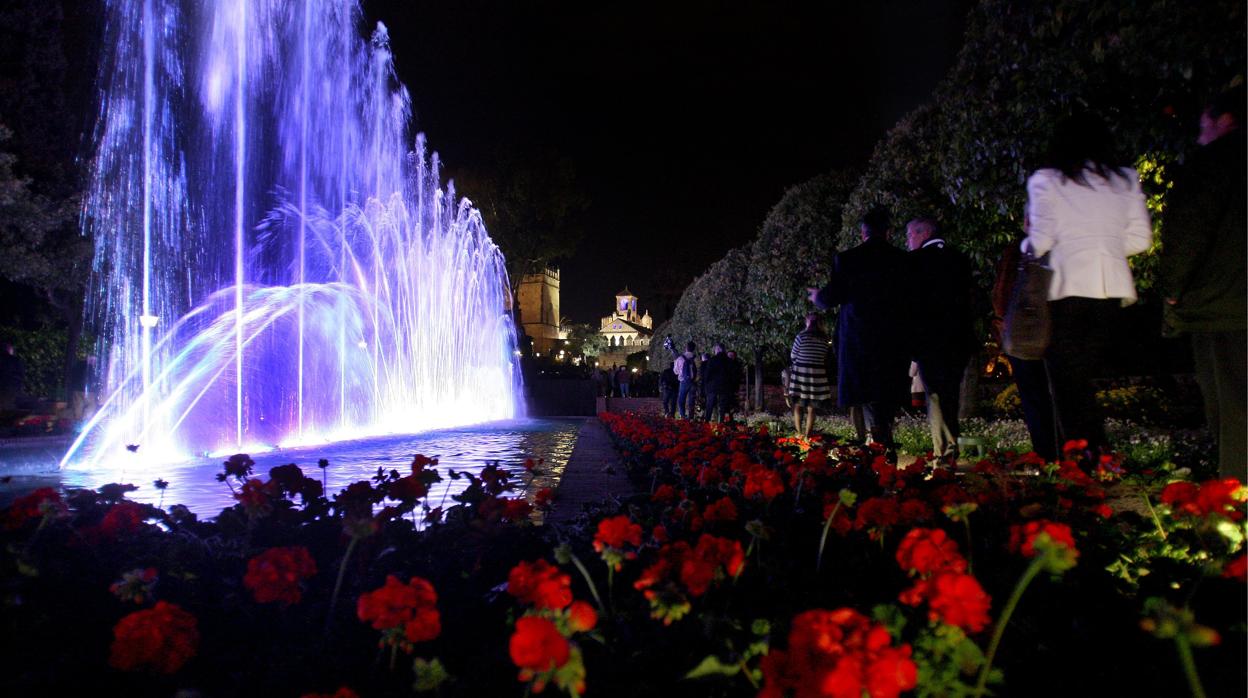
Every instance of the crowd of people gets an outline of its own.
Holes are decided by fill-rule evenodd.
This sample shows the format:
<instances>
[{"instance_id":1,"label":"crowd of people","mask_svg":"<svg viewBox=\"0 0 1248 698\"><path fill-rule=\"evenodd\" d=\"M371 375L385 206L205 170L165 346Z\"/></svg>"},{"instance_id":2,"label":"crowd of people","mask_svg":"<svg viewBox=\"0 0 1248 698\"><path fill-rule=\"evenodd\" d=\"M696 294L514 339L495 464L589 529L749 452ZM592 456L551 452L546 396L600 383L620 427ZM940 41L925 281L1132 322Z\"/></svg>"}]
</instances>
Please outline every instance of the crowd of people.
<instances>
[{"instance_id":1,"label":"crowd of people","mask_svg":"<svg viewBox=\"0 0 1248 698\"><path fill-rule=\"evenodd\" d=\"M1027 179L1027 206L1020 239L1003 250L993 295L996 331L1009 321L1007 306L1018 296L1016 272L1024 258L1046 270L1047 288L1041 288L1047 343L1040 356L1008 356L1034 449L1047 460L1057 459L1061 445L1079 439L1094 451L1108 447L1094 386L1121 337L1123 308L1138 299L1128 257L1148 251L1153 243L1152 224L1137 172L1116 159L1111 132L1100 119L1083 113L1058 124L1046 163ZM949 245L934 219L918 217L905 224L906 252L888 242L893 231L888 211L877 207L860 220L861 244L835 255L827 286L808 289L809 299L818 310L836 309L837 402L852 415L860 437L893 449L892 422L899 407L917 387L924 391L935 457L957 459L959 399L963 375L976 351L973 272L966 256ZM1214 101L1202 116L1198 150L1175 177L1163 226L1160 279L1171 329L1190 334L1198 379L1204 396L1209 427L1218 442L1221 473L1242 478L1246 470L1245 365L1247 349L1245 184L1244 93L1242 86ZM793 343L787 388L798 433L809 434L815 408L831 397L831 379L826 370L830 342L812 313Z\"/></svg>"},{"instance_id":2,"label":"crowd of people","mask_svg":"<svg viewBox=\"0 0 1248 698\"><path fill-rule=\"evenodd\" d=\"M683 419L703 419L707 421L732 422L740 408L739 394L744 376L744 368L735 351L725 349L721 343L713 345L711 353L697 354L694 341L687 342L684 352L678 352L670 336L664 340L664 346L672 354L673 364L662 371L659 382L664 414L669 417L679 416Z\"/></svg>"}]
</instances>

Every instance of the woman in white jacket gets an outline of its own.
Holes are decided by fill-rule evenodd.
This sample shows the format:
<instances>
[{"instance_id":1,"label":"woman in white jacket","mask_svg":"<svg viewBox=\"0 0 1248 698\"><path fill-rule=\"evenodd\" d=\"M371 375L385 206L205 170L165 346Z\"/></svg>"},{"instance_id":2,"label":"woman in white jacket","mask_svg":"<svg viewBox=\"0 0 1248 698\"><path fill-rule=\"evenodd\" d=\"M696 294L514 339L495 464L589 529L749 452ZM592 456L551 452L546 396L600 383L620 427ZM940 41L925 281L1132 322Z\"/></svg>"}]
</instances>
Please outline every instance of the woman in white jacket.
<instances>
[{"instance_id":1,"label":"woman in white jacket","mask_svg":"<svg viewBox=\"0 0 1248 698\"><path fill-rule=\"evenodd\" d=\"M1093 450L1106 445L1102 414L1097 404L1092 379L1099 375L1120 326L1122 307L1135 302L1137 296L1127 257L1147 251L1152 241L1151 223L1136 171L1116 164L1110 133L1101 120L1087 115L1071 117L1058 126L1049 157L1049 166L1036 171L1027 181L1029 231L1024 246L1037 256L1048 254L1053 276L1048 295L1052 321L1051 341L1045 359L1049 373L1061 443L1073 439L1086 439Z\"/></svg>"}]
</instances>

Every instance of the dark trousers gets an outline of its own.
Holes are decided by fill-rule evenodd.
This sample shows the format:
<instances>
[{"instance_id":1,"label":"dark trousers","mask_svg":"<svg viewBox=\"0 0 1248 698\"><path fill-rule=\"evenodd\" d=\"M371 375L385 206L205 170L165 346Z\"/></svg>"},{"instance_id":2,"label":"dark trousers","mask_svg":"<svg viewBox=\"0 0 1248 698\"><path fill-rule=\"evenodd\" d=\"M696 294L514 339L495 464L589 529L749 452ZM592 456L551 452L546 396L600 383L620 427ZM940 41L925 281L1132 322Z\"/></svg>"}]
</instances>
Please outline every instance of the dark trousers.
<instances>
[{"instance_id":1,"label":"dark trousers","mask_svg":"<svg viewBox=\"0 0 1248 698\"><path fill-rule=\"evenodd\" d=\"M1208 428L1218 442L1219 472L1222 477L1235 477L1245 481L1248 470L1248 449L1245 442L1248 425L1246 413L1246 395L1248 388L1245 365L1248 354L1248 334L1243 331L1225 332L1201 332L1192 334L1192 346L1197 378L1204 400Z\"/></svg>"},{"instance_id":2,"label":"dark trousers","mask_svg":"<svg viewBox=\"0 0 1248 698\"><path fill-rule=\"evenodd\" d=\"M720 400L718 392L712 391L708 391L705 395L705 409L704 416L707 421L716 421L716 410L720 408Z\"/></svg>"},{"instance_id":3,"label":"dark trousers","mask_svg":"<svg viewBox=\"0 0 1248 698\"><path fill-rule=\"evenodd\" d=\"M897 409L896 405L890 402L872 402L850 407L851 417L854 423L858 439L865 442L868 432L873 442L882 444L887 450L895 448L893 437L893 423Z\"/></svg>"},{"instance_id":4,"label":"dark trousers","mask_svg":"<svg viewBox=\"0 0 1248 698\"><path fill-rule=\"evenodd\" d=\"M665 390L663 397L663 408L664 414L668 417L674 417L676 413L677 395L677 388L670 388Z\"/></svg>"},{"instance_id":5,"label":"dark trousers","mask_svg":"<svg viewBox=\"0 0 1248 698\"><path fill-rule=\"evenodd\" d=\"M1093 380L1104 370L1113 339L1120 324L1121 300L1070 297L1049 302L1052 322L1050 343L1044 359L1048 373L1053 400L1056 408L1056 429L1061 443L1076 439L1086 439L1090 448L1094 450L1107 446L1102 412L1096 401Z\"/></svg>"},{"instance_id":6,"label":"dark trousers","mask_svg":"<svg viewBox=\"0 0 1248 698\"><path fill-rule=\"evenodd\" d=\"M1054 408L1050 390L1048 374L1043 360L1028 360L1007 356L1019 394L1024 418L1031 440L1033 450L1048 462L1055 462L1059 454L1054 419Z\"/></svg>"},{"instance_id":7,"label":"dark trousers","mask_svg":"<svg viewBox=\"0 0 1248 698\"><path fill-rule=\"evenodd\" d=\"M696 395L694 381L688 380L680 382L679 390L677 398L677 404L679 412L681 418L687 419L692 417L694 412Z\"/></svg>"}]
</instances>

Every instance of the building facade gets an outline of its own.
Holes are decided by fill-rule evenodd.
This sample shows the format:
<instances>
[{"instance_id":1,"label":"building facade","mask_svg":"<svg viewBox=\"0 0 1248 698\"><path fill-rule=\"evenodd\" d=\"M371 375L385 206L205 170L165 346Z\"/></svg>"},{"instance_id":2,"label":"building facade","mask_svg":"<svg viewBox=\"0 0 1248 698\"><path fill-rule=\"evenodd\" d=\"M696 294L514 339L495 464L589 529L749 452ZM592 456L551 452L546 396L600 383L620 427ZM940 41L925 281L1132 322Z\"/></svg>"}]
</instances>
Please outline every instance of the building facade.
<instances>
[{"instance_id":1,"label":"building facade","mask_svg":"<svg viewBox=\"0 0 1248 698\"><path fill-rule=\"evenodd\" d=\"M653 321L647 309L644 315L638 313L637 298L626 288L616 294L614 310L611 314L601 319L600 333L606 340L606 347L597 360L598 364L603 367L625 364L628 355L636 352L648 350L653 336Z\"/></svg>"},{"instance_id":2,"label":"building facade","mask_svg":"<svg viewBox=\"0 0 1248 698\"><path fill-rule=\"evenodd\" d=\"M540 273L523 275L519 287L518 297L521 325L524 333L533 339L532 349L536 353L547 355L554 351L559 342L566 337L560 314L560 270L545 269Z\"/></svg>"}]
</instances>

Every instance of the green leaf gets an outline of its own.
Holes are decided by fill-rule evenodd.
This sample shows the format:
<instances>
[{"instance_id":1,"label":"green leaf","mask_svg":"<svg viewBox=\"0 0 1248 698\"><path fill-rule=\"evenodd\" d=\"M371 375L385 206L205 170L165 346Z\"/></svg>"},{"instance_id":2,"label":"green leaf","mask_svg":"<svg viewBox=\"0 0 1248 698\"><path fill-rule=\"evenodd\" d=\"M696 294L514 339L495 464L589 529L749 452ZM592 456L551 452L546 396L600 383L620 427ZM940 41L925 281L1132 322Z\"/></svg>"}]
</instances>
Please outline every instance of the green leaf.
<instances>
[{"instance_id":1,"label":"green leaf","mask_svg":"<svg viewBox=\"0 0 1248 698\"><path fill-rule=\"evenodd\" d=\"M415 678L412 689L418 692L424 692L436 690L440 685L451 678L438 658L427 660L418 657L414 660L413 667Z\"/></svg>"},{"instance_id":2,"label":"green leaf","mask_svg":"<svg viewBox=\"0 0 1248 698\"><path fill-rule=\"evenodd\" d=\"M719 658L714 655L709 655L696 667L687 673L684 678L689 679L695 679L710 676L734 676L740 672L740 666L736 664L724 664Z\"/></svg>"}]
</instances>

